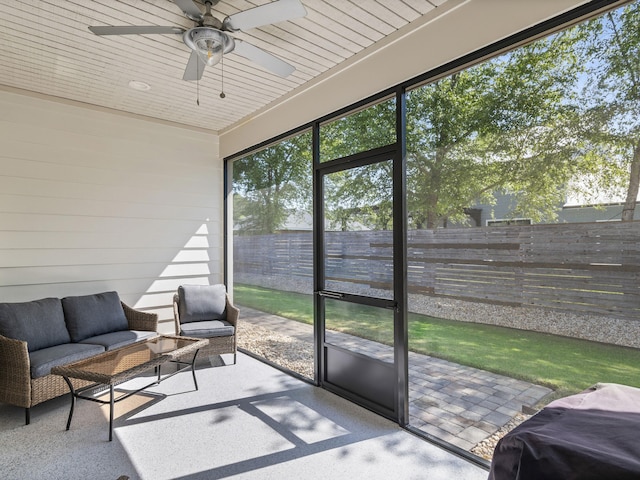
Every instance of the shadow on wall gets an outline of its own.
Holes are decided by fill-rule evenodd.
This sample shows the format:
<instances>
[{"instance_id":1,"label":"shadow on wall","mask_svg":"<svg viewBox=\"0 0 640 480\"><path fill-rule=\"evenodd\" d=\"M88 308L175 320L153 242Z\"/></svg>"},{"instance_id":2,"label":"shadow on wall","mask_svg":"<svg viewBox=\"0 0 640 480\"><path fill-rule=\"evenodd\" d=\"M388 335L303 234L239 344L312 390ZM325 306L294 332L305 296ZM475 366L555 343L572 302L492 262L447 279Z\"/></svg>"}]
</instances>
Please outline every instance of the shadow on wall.
<instances>
[{"instance_id":1,"label":"shadow on wall","mask_svg":"<svg viewBox=\"0 0 640 480\"><path fill-rule=\"evenodd\" d=\"M195 233L158 276L158 279L154 281L135 304L134 308L149 312L157 313L159 317L158 329L160 333L169 334L174 334L173 311L172 306L173 296L180 285L187 284L208 285L217 281L211 282L211 276L210 264L211 258L207 224L202 224Z\"/></svg>"}]
</instances>

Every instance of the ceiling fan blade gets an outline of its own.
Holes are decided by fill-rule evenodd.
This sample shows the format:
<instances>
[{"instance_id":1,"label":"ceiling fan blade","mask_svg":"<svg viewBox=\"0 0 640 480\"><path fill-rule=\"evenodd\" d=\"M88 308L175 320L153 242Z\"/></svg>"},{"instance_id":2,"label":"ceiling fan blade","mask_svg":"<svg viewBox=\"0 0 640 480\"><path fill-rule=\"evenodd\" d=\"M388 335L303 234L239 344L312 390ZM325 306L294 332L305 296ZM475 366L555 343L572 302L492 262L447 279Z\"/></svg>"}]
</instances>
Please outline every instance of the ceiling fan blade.
<instances>
[{"instance_id":1,"label":"ceiling fan blade","mask_svg":"<svg viewBox=\"0 0 640 480\"><path fill-rule=\"evenodd\" d=\"M196 22L202 19L203 15L201 11L196 4L194 4L192 0L173 0L175 4L179 7L188 18Z\"/></svg>"},{"instance_id":2,"label":"ceiling fan blade","mask_svg":"<svg viewBox=\"0 0 640 480\"><path fill-rule=\"evenodd\" d=\"M199 57L195 51L192 51L186 66L183 77L183 80L189 81L200 80L203 74L205 68L205 64L201 61Z\"/></svg>"},{"instance_id":3,"label":"ceiling fan blade","mask_svg":"<svg viewBox=\"0 0 640 480\"><path fill-rule=\"evenodd\" d=\"M275 56L253 45L238 39L235 39L235 47L233 52L250 60L268 70L282 77L286 77L295 71L295 67Z\"/></svg>"},{"instance_id":4,"label":"ceiling fan blade","mask_svg":"<svg viewBox=\"0 0 640 480\"><path fill-rule=\"evenodd\" d=\"M159 26L91 26L87 28L93 33L97 35L122 35L145 34L183 34L185 30L181 27Z\"/></svg>"},{"instance_id":5,"label":"ceiling fan blade","mask_svg":"<svg viewBox=\"0 0 640 480\"><path fill-rule=\"evenodd\" d=\"M232 31L245 30L258 27L269 24L276 23L306 16L307 12L305 8L299 0L280 0L234 14L225 18L223 24L224 28Z\"/></svg>"}]
</instances>

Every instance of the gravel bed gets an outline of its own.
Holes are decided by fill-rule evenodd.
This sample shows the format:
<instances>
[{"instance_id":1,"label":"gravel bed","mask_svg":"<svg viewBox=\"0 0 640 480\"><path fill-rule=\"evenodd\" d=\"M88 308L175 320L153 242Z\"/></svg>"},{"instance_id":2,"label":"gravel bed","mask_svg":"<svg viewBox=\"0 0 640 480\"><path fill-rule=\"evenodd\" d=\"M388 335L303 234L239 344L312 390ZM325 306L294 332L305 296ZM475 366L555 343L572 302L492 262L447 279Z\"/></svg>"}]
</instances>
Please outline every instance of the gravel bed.
<instances>
[{"instance_id":1,"label":"gravel bed","mask_svg":"<svg viewBox=\"0 0 640 480\"><path fill-rule=\"evenodd\" d=\"M531 417L530 415L519 413L510 421L496 432L480 442L471 449L471 453L476 455L489 461L491 461L494 450L499 440L514 428L524 421Z\"/></svg>"},{"instance_id":2,"label":"gravel bed","mask_svg":"<svg viewBox=\"0 0 640 480\"><path fill-rule=\"evenodd\" d=\"M313 369L314 361L313 345L285 335L278 333L266 328L245 323L239 321L238 334L238 346L271 362L293 371L305 377L313 379L314 375Z\"/></svg>"}]
</instances>

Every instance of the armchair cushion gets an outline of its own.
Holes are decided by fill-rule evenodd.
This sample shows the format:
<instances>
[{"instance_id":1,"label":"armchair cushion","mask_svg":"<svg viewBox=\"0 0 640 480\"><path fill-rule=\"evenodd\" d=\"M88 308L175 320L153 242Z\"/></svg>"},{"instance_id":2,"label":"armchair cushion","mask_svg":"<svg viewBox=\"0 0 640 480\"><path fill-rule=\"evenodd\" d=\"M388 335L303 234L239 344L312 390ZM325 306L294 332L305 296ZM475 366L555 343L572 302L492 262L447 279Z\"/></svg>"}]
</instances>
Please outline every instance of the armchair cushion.
<instances>
[{"instance_id":1,"label":"armchair cushion","mask_svg":"<svg viewBox=\"0 0 640 480\"><path fill-rule=\"evenodd\" d=\"M10 338L25 341L29 352L70 342L69 333L65 324L64 312L60 300L56 298L47 298L39 300L17 303L0 303L0 335Z\"/></svg>"},{"instance_id":2,"label":"armchair cushion","mask_svg":"<svg viewBox=\"0 0 640 480\"><path fill-rule=\"evenodd\" d=\"M180 321L181 324L193 322L221 320L226 318L226 287L222 284L215 285L186 285L178 287L178 296L179 300L178 305Z\"/></svg>"},{"instance_id":3,"label":"armchair cushion","mask_svg":"<svg viewBox=\"0 0 640 480\"><path fill-rule=\"evenodd\" d=\"M107 292L91 295L66 297L62 299L65 319L72 342L79 342L90 337L128 329L128 321L126 317L117 292Z\"/></svg>"},{"instance_id":4,"label":"armchair cushion","mask_svg":"<svg viewBox=\"0 0 640 480\"><path fill-rule=\"evenodd\" d=\"M181 325L181 329L180 334L184 336L203 338L207 338L228 336L232 336L235 332L234 326L223 320L214 320L212 321L189 322Z\"/></svg>"}]
</instances>

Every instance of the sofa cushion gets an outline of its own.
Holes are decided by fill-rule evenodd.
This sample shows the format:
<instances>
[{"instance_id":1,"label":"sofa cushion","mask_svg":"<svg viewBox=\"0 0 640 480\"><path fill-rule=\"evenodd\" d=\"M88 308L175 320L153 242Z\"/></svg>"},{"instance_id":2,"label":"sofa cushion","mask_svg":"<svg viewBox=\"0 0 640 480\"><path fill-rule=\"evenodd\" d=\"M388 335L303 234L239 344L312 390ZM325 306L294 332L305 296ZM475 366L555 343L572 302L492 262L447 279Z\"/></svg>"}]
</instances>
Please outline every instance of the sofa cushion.
<instances>
[{"instance_id":1,"label":"sofa cushion","mask_svg":"<svg viewBox=\"0 0 640 480\"><path fill-rule=\"evenodd\" d=\"M53 367L84 359L101 353L105 351L104 347L97 345L66 343L67 344L58 345L34 351L29 354L30 360L31 378L38 378L48 375Z\"/></svg>"},{"instance_id":2,"label":"sofa cushion","mask_svg":"<svg viewBox=\"0 0 640 480\"><path fill-rule=\"evenodd\" d=\"M216 320L212 321L190 322L185 324L181 324L181 335L202 338L229 336L234 334L235 330L234 326L228 322L223 320Z\"/></svg>"},{"instance_id":3,"label":"sofa cushion","mask_svg":"<svg viewBox=\"0 0 640 480\"><path fill-rule=\"evenodd\" d=\"M158 336L157 332L149 331L123 330L125 331L112 332L87 338L78 343L85 344L94 344L103 346L107 350L111 350L131 344L135 342Z\"/></svg>"},{"instance_id":4,"label":"sofa cushion","mask_svg":"<svg viewBox=\"0 0 640 480\"><path fill-rule=\"evenodd\" d=\"M222 283L215 285L186 285L178 287L178 306L180 318L180 323L186 323L198 321L220 320L226 318L225 314L226 302L226 288Z\"/></svg>"},{"instance_id":5,"label":"sofa cushion","mask_svg":"<svg viewBox=\"0 0 640 480\"><path fill-rule=\"evenodd\" d=\"M79 342L89 337L128 329L128 321L125 315L117 292L106 292L102 293L82 296L72 296L61 299L68 331L73 342Z\"/></svg>"},{"instance_id":6,"label":"sofa cushion","mask_svg":"<svg viewBox=\"0 0 640 480\"><path fill-rule=\"evenodd\" d=\"M60 300L56 298L47 298L34 301L17 303L0 303L0 335L27 342L28 351L33 351L69 342L70 336L66 326L62 305Z\"/></svg>"}]
</instances>

